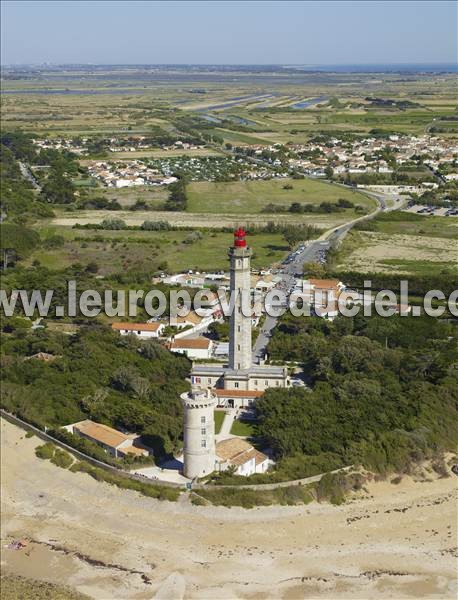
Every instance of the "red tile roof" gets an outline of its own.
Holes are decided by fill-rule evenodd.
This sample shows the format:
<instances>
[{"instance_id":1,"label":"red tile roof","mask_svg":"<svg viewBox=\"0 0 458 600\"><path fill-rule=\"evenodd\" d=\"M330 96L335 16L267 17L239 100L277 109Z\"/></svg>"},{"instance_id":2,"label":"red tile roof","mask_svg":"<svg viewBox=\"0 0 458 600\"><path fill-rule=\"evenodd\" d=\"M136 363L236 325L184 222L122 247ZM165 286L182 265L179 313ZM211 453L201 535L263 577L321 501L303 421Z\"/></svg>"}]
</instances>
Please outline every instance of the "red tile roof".
<instances>
[{"instance_id":1,"label":"red tile roof","mask_svg":"<svg viewBox=\"0 0 458 600\"><path fill-rule=\"evenodd\" d=\"M171 349L207 349L211 346L211 342L208 338L200 337L201 338L183 339L173 340L170 346Z\"/></svg>"},{"instance_id":2,"label":"red tile roof","mask_svg":"<svg viewBox=\"0 0 458 600\"><path fill-rule=\"evenodd\" d=\"M253 398L262 396L264 392L262 391L251 390L229 389L213 389L214 393L219 397L236 397Z\"/></svg>"},{"instance_id":3,"label":"red tile roof","mask_svg":"<svg viewBox=\"0 0 458 600\"><path fill-rule=\"evenodd\" d=\"M317 289L334 289L338 287L339 281L340 280L334 279L316 279L313 278L309 279L310 284L314 286L316 290Z\"/></svg>"}]
</instances>

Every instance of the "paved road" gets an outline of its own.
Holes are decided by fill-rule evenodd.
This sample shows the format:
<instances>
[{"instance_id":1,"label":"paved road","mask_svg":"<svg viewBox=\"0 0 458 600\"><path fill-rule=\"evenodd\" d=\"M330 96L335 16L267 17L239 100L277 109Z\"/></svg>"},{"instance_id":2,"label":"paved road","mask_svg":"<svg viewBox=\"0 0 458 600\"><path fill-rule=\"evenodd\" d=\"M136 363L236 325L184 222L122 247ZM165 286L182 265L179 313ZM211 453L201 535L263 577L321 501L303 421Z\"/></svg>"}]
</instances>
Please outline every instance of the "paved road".
<instances>
[{"instance_id":1,"label":"paved road","mask_svg":"<svg viewBox=\"0 0 458 600\"><path fill-rule=\"evenodd\" d=\"M295 273L302 273L303 263L314 262L318 262L323 252L330 248L330 242L326 240L317 240L309 243L302 252L301 252L288 264L283 264L280 273L283 277L279 287L287 293L288 295L295 283ZM265 355L266 348L274 328L277 324L278 318L267 315L262 328L256 340L253 350L252 358L254 363L258 363L261 358Z\"/></svg>"},{"instance_id":2,"label":"paved road","mask_svg":"<svg viewBox=\"0 0 458 600\"><path fill-rule=\"evenodd\" d=\"M401 197L389 197L393 204L388 207L387 200L387 196L380 194L370 194L377 200L378 206L374 212L327 231L318 239L311 242L287 264L283 263L280 272L282 276L282 281L279 287L289 294L295 283L295 273L302 274L304 263L315 262L325 262L327 250L331 247L337 245L357 222L372 218L382 211L389 211L399 209L404 201ZM253 350L252 357L253 363L259 363L266 353L266 349L273 330L278 321L278 317L273 317L268 315L264 322L263 327L256 340Z\"/></svg>"}]
</instances>

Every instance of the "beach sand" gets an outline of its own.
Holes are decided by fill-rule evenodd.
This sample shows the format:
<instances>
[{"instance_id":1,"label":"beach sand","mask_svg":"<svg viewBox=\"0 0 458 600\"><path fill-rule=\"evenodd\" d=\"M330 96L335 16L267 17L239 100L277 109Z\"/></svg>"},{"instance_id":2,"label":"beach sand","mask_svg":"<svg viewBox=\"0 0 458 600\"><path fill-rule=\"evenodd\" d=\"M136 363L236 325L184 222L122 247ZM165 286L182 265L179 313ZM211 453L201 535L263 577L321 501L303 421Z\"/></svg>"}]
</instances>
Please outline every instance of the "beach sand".
<instances>
[{"instance_id":1,"label":"beach sand","mask_svg":"<svg viewBox=\"0 0 458 600\"><path fill-rule=\"evenodd\" d=\"M25 438L24 431L2 420L2 572L68 585L81 592L98 599L244 599L249 600L319 598L333 599L408 598L456 599L457 535L457 476L418 483L406 476L398 486L387 482L369 484L368 493L341 506L315 503L296 507L271 507L251 509L191 506L186 496L177 503L161 502L97 482L84 473L72 473L35 457L33 448L41 442L35 437ZM5 547L12 539L25 538L30 541L24 550L10 550Z\"/></svg>"}]
</instances>

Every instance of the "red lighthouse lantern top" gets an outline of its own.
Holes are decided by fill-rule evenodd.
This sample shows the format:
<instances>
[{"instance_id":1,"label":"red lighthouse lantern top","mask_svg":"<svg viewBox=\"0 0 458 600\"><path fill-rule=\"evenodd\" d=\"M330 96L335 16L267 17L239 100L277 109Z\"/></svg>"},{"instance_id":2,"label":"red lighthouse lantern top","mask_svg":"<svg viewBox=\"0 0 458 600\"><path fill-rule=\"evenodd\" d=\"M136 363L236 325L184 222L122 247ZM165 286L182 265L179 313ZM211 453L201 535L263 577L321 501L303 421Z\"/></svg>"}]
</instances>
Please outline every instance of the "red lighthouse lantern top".
<instances>
[{"instance_id":1,"label":"red lighthouse lantern top","mask_svg":"<svg viewBox=\"0 0 458 600\"><path fill-rule=\"evenodd\" d=\"M245 230L241 227L239 227L234 233L234 247L246 247L247 244L245 238L246 234Z\"/></svg>"}]
</instances>

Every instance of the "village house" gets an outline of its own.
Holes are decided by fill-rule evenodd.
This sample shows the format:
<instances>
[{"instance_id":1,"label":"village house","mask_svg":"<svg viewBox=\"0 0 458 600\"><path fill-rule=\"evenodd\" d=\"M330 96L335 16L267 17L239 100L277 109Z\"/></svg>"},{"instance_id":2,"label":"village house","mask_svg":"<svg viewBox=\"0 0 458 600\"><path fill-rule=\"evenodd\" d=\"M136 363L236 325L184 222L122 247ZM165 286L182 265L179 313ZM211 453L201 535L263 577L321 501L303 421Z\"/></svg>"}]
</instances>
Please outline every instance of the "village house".
<instances>
[{"instance_id":1,"label":"village house","mask_svg":"<svg viewBox=\"0 0 458 600\"><path fill-rule=\"evenodd\" d=\"M218 407L232 408L236 407L243 408L248 408L254 405L255 401L263 395L263 391L255 390L222 389L216 388L213 391L218 400Z\"/></svg>"},{"instance_id":2,"label":"village house","mask_svg":"<svg viewBox=\"0 0 458 600\"><path fill-rule=\"evenodd\" d=\"M142 339L157 338L161 336L165 327L163 323L156 322L144 323L130 323L116 322L111 325L112 329L118 331L122 335L128 335L132 334Z\"/></svg>"},{"instance_id":3,"label":"village house","mask_svg":"<svg viewBox=\"0 0 458 600\"><path fill-rule=\"evenodd\" d=\"M301 302L310 306L312 312L317 316L331 320L337 317L339 313L338 306L338 300L345 287L343 283L336 279L319 279L311 278L308 280L304 280L300 282L293 291L290 298L291 302L299 303Z\"/></svg>"},{"instance_id":4,"label":"village house","mask_svg":"<svg viewBox=\"0 0 458 600\"><path fill-rule=\"evenodd\" d=\"M267 455L257 450L245 440L238 438L230 438L221 441L216 444L216 455L217 469L223 471L231 467L235 467L234 474L248 477L256 473L265 473L268 469L270 461Z\"/></svg>"},{"instance_id":5,"label":"village house","mask_svg":"<svg viewBox=\"0 0 458 600\"><path fill-rule=\"evenodd\" d=\"M200 316L194 311L190 311L186 316L175 316L171 315L169 322L170 327L174 327L180 330L187 330L174 335L175 339L183 337L184 335L188 336L194 333L198 333L204 330L215 321L221 320L221 311L216 307L201 311L206 315L204 316Z\"/></svg>"},{"instance_id":6,"label":"village house","mask_svg":"<svg viewBox=\"0 0 458 600\"><path fill-rule=\"evenodd\" d=\"M134 457L147 456L150 454L147 449L139 445L140 436L136 434L125 434L109 426L95 422L89 419L88 419L63 427L71 433L79 436L97 444L110 454L116 458L121 458L129 455Z\"/></svg>"},{"instance_id":7,"label":"village house","mask_svg":"<svg viewBox=\"0 0 458 600\"><path fill-rule=\"evenodd\" d=\"M212 340L204 337L200 337L196 338L190 338L174 339L169 345L170 352L186 355L189 359L210 359L212 356L213 346L214 344Z\"/></svg>"}]
</instances>

